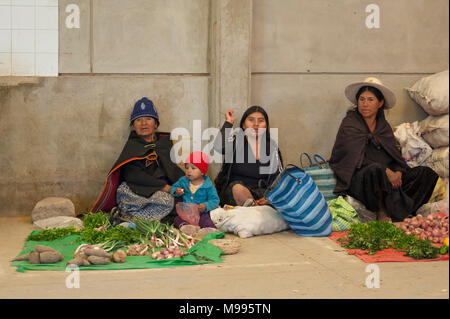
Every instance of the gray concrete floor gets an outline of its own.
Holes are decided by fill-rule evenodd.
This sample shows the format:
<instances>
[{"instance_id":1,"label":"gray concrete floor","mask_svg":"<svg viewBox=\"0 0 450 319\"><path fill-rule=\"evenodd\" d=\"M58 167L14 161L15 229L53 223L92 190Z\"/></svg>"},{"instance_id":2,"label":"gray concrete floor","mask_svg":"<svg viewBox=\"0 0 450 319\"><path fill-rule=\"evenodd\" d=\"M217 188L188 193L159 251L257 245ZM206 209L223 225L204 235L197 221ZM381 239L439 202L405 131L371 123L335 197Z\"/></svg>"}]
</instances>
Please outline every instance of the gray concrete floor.
<instances>
[{"instance_id":1,"label":"gray concrete floor","mask_svg":"<svg viewBox=\"0 0 450 319\"><path fill-rule=\"evenodd\" d=\"M70 274L62 271L28 271L24 273L16 272L15 267L11 267L9 261L21 251L26 237L33 229L29 218L0 217L0 240L1 244L0 265L0 298L85 298L89 299L102 298L226 298L286 299L309 298L444 298L449 299L449 261L398 263L394 262L374 264L379 267L380 283L379 288L367 288L365 282L370 273L365 271L368 265L356 257L347 254L345 250L327 238L313 238L301 237L290 231L245 239L241 239L242 249L238 254L223 256L224 263L216 264L157 269L109 271L80 271L80 288L66 288L66 278ZM235 237L227 233L226 237Z\"/></svg>"}]
</instances>

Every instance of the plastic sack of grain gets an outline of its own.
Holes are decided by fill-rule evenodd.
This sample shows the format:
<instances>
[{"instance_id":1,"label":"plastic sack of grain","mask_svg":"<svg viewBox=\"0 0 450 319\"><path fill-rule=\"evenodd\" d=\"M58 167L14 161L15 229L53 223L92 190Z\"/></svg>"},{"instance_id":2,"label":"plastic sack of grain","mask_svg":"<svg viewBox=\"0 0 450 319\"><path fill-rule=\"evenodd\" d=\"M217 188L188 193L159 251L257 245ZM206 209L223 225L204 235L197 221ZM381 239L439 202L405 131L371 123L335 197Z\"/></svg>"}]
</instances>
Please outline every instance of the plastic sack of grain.
<instances>
[{"instance_id":1,"label":"plastic sack of grain","mask_svg":"<svg viewBox=\"0 0 450 319\"><path fill-rule=\"evenodd\" d=\"M438 148L442 147L449 146L449 114L439 116L429 116L425 119L419 122L419 132L422 136L425 141L433 148Z\"/></svg>"},{"instance_id":2,"label":"plastic sack of grain","mask_svg":"<svg viewBox=\"0 0 450 319\"><path fill-rule=\"evenodd\" d=\"M449 176L449 147L444 147L442 148L434 149L430 157L421 165L426 166L427 166L431 168L442 178L448 178Z\"/></svg>"},{"instance_id":3,"label":"plastic sack of grain","mask_svg":"<svg viewBox=\"0 0 450 319\"><path fill-rule=\"evenodd\" d=\"M433 150L425 141L420 135L418 128L418 121L411 123L404 123L399 125L395 130L394 135L401 147L402 156L407 162L410 167L414 167L420 165L431 156Z\"/></svg>"},{"instance_id":4,"label":"plastic sack of grain","mask_svg":"<svg viewBox=\"0 0 450 319\"><path fill-rule=\"evenodd\" d=\"M406 88L411 98L424 109L427 114L436 116L449 113L449 70L443 71L423 78L418 81L410 88Z\"/></svg>"}]
</instances>

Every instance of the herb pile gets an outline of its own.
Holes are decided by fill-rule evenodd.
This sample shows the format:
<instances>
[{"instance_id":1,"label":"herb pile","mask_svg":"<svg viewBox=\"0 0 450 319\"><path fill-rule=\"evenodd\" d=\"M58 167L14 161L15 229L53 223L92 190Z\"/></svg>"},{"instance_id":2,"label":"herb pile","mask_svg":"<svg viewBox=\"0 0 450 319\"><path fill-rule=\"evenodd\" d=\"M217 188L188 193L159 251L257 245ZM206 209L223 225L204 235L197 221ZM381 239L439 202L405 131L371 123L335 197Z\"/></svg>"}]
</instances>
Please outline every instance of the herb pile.
<instances>
[{"instance_id":1,"label":"herb pile","mask_svg":"<svg viewBox=\"0 0 450 319\"><path fill-rule=\"evenodd\" d=\"M352 224L346 236L337 240L343 245L341 246L351 249L359 249L367 251L367 254L372 255L379 251L388 248L398 249L405 252L405 256L411 257L415 259L433 259L438 257L439 252L439 248L433 246L429 240L423 240L407 234L390 223L382 221L372 221L367 223L358 223Z\"/></svg>"},{"instance_id":2,"label":"herb pile","mask_svg":"<svg viewBox=\"0 0 450 319\"><path fill-rule=\"evenodd\" d=\"M74 228L76 227L64 227L66 228L62 228L43 230L38 232L34 232L27 237L26 240L29 241L52 241L57 239L61 239L72 235L79 235L80 231L76 229Z\"/></svg>"},{"instance_id":3,"label":"herb pile","mask_svg":"<svg viewBox=\"0 0 450 319\"><path fill-rule=\"evenodd\" d=\"M80 230L70 227L44 230L30 234L26 240L37 241L51 241L64 238L73 235L78 235L81 237L76 241L81 242L86 242L91 244L108 243L108 246L115 248L122 247L126 245L137 243L141 241L141 233L133 229L120 226L111 227L108 214L101 212L98 213L88 214L82 218L85 227Z\"/></svg>"}]
</instances>

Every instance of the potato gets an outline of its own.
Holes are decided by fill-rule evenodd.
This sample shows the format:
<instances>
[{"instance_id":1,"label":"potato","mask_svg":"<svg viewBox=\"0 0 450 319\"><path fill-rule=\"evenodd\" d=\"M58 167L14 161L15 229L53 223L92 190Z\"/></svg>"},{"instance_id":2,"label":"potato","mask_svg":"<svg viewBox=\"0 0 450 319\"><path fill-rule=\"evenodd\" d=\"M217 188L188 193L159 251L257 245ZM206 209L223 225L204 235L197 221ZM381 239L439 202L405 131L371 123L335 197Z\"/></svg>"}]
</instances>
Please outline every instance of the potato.
<instances>
[{"instance_id":1,"label":"potato","mask_svg":"<svg viewBox=\"0 0 450 319\"><path fill-rule=\"evenodd\" d=\"M123 250L118 250L114 252L112 256L113 261L117 263L122 263L126 261L127 253Z\"/></svg>"},{"instance_id":2,"label":"potato","mask_svg":"<svg viewBox=\"0 0 450 319\"><path fill-rule=\"evenodd\" d=\"M42 264L46 264L55 263L63 260L64 258L61 253L60 253L57 251L44 251L39 254L40 256L40 263Z\"/></svg>"},{"instance_id":3,"label":"potato","mask_svg":"<svg viewBox=\"0 0 450 319\"><path fill-rule=\"evenodd\" d=\"M47 251L52 251L56 252L58 251L53 248L47 246L41 245L35 245L35 246L34 250L40 253Z\"/></svg>"},{"instance_id":4,"label":"potato","mask_svg":"<svg viewBox=\"0 0 450 319\"><path fill-rule=\"evenodd\" d=\"M28 260L30 263L31 264L39 264L40 262L40 254L38 252L34 251L31 251L29 255Z\"/></svg>"},{"instance_id":5,"label":"potato","mask_svg":"<svg viewBox=\"0 0 450 319\"><path fill-rule=\"evenodd\" d=\"M68 265L72 264L78 266L82 266L84 264L84 260L83 259L79 257L75 257L75 258L67 262L67 266Z\"/></svg>"},{"instance_id":6,"label":"potato","mask_svg":"<svg viewBox=\"0 0 450 319\"><path fill-rule=\"evenodd\" d=\"M88 261L92 264L95 265L105 265L110 263L110 259L106 257L101 257L92 255L88 257Z\"/></svg>"},{"instance_id":7,"label":"potato","mask_svg":"<svg viewBox=\"0 0 450 319\"><path fill-rule=\"evenodd\" d=\"M85 249L84 252L87 256L93 256L102 257L111 258L111 254L107 253L105 250L100 248L96 249L92 248L87 248L89 249Z\"/></svg>"},{"instance_id":8,"label":"potato","mask_svg":"<svg viewBox=\"0 0 450 319\"><path fill-rule=\"evenodd\" d=\"M21 261L28 260L30 253L25 254L20 256L15 257L12 261Z\"/></svg>"}]
</instances>

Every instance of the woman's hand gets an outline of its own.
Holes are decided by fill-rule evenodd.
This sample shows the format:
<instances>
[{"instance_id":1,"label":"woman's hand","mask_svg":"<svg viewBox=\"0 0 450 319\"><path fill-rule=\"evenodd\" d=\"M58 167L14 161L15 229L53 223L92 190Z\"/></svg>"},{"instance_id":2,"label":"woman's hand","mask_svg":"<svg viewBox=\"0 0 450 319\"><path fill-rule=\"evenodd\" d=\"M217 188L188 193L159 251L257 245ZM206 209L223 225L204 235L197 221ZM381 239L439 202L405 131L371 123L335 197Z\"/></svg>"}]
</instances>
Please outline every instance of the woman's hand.
<instances>
[{"instance_id":1,"label":"woman's hand","mask_svg":"<svg viewBox=\"0 0 450 319\"><path fill-rule=\"evenodd\" d=\"M396 189L402 186L402 173L399 171L394 172L388 168L386 168L386 174L388 178L388 179L392 185L393 188Z\"/></svg>"},{"instance_id":2,"label":"woman's hand","mask_svg":"<svg viewBox=\"0 0 450 319\"><path fill-rule=\"evenodd\" d=\"M167 184L167 185L162 188L161 191L168 193L170 193L171 187L171 186Z\"/></svg>"},{"instance_id":3,"label":"woman's hand","mask_svg":"<svg viewBox=\"0 0 450 319\"><path fill-rule=\"evenodd\" d=\"M234 122L235 120L233 115L234 111L235 110L227 110L225 113L225 117L226 121L232 124L234 124Z\"/></svg>"},{"instance_id":4,"label":"woman's hand","mask_svg":"<svg viewBox=\"0 0 450 319\"><path fill-rule=\"evenodd\" d=\"M261 198L255 201L255 205L259 206L263 205L267 205L268 203L268 202L265 198Z\"/></svg>"},{"instance_id":5,"label":"woman's hand","mask_svg":"<svg viewBox=\"0 0 450 319\"><path fill-rule=\"evenodd\" d=\"M201 213L206 211L206 205L202 203L203 204L199 204L198 207L199 212Z\"/></svg>"},{"instance_id":6,"label":"woman's hand","mask_svg":"<svg viewBox=\"0 0 450 319\"><path fill-rule=\"evenodd\" d=\"M175 193L175 195L180 195L178 196L184 195L184 189L182 188L176 188Z\"/></svg>"}]
</instances>

